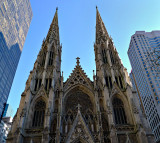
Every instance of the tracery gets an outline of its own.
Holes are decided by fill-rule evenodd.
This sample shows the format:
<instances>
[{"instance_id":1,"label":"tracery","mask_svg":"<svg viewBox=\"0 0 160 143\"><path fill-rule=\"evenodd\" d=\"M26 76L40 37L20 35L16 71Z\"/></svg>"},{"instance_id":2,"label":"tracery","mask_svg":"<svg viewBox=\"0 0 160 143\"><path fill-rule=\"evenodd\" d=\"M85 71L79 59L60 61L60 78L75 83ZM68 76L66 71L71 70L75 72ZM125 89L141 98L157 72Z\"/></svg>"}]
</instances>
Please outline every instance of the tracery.
<instances>
[{"instance_id":1,"label":"tracery","mask_svg":"<svg viewBox=\"0 0 160 143\"><path fill-rule=\"evenodd\" d=\"M115 119L115 123L118 124L127 124L126 113L125 115L124 105L122 101L120 100L122 99L120 99L116 97L115 97L112 102L113 106L114 113Z\"/></svg>"},{"instance_id":2,"label":"tracery","mask_svg":"<svg viewBox=\"0 0 160 143\"><path fill-rule=\"evenodd\" d=\"M32 126L35 127L43 127L44 122L44 118L46 105L44 101L43 100L39 100L35 105L34 112L34 114Z\"/></svg>"},{"instance_id":3,"label":"tracery","mask_svg":"<svg viewBox=\"0 0 160 143\"><path fill-rule=\"evenodd\" d=\"M65 127L63 127L66 133L70 130L70 126L72 125L75 118L77 114L78 108L79 105L81 107L79 107L84 120L85 121L87 125L90 130L90 131L94 131L95 130L94 128L95 124L94 126L94 120L93 105L91 101L89 96L80 90L76 90L75 88L75 91L74 91L68 95L68 96L65 102L65 108L63 122L65 125Z\"/></svg>"}]
</instances>

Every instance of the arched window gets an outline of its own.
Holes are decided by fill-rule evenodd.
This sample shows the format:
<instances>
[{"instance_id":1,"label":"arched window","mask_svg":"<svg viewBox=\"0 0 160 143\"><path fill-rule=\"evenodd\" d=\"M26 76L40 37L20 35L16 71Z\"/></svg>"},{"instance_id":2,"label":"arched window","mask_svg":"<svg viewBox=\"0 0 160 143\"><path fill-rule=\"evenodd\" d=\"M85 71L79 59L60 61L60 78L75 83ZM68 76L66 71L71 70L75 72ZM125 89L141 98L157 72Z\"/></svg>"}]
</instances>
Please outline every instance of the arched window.
<instances>
[{"instance_id":1,"label":"arched window","mask_svg":"<svg viewBox=\"0 0 160 143\"><path fill-rule=\"evenodd\" d=\"M112 64L115 64L115 60L113 54L113 53L110 49L109 51L110 57Z\"/></svg>"},{"instance_id":2,"label":"arched window","mask_svg":"<svg viewBox=\"0 0 160 143\"><path fill-rule=\"evenodd\" d=\"M122 78L121 76L115 76L115 79L118 86L123 89L123 85Z\"/></svg>"},{"instance_id":3,"label":"arched window","mask_svg":"<svg viewBox=\"0 0 160 143\"><path fill-rule=\"evenodd\" d=\"M106 63L107 63L107 61L106 50L104 48L102 51L103 62Z\"/></svg>"},{"instance_id":4,"label":"arched window","mask_svg":"<svg viewBox=\"0 0 160 143\"><path fill-rule=\"evenodd\" d=\"M41 100L37 102L35 106L34 112L34 116L32 126L35 127L43 127L44 122L44 118L46 105L44 101L42 100Z\"/></svg>"},{"instance_id":5,"label":"arched window","mask_svg":"<svg viewBox=\"0 0 160 143\"><path fill-rule=\"evenodd\" d=\"M46 48L43 52L41 64L41 66L44 66L45 65L46 55Z\"/></svg>"},{"instance_id":6,"label":"arched window","mask_svg":"<svg viewBox=\"0 0 160 143\"><path fill-rule=\"evenodd\" d=\"M112 81L111 76L106 76L105 78L106 82L106 86L109 88L112 88Z\"/></svg>"},{"instance_id":7,"label":"arched window","mask_svg":"<svg viewBox=\"0 0 160 143\"><path fill-rule=\"evenodd\" d=\"M100 111L103 112L104 112L103 101L101 98L99 101L100 107Z\"/></svg>"},{"instance_id":8,"label":"arched window","mask_svg":"<svg viewBox=\"0 0 160 143\"><path fill-rule=\"evenodd\" d=\"M123 102L118 98L114 98L112 103L113 105L114 114L115 118L115 123L118 124L127 124L126 115L125 116L124 106Z\"/></svg>"},{"instance_id":9,"label":"arched window","mask_svg":"<svg viewBox=\"0 0 160 143\"><path fill-rule=\"evenodd\" d=\"M110 139L109 138L109 132L110 134L109 129L109 127L108 122L106 118L104 113L101 114L102 124L103 132L104 142L107 143L111 143Z\"/></svg>"},{"instance_id":10,"label":"arched window","mask_svg":"<svg viewBox=\"0 0 160 143\"><path fill-rule=\"evenodd\" d=\"M120 85L123 90L123 85L122 78L123 77L119 76Z\"/></svg>"},{"instance_id":11,"label":"arched window","mask_svg":"<svg viewBox=\"0 0 160 143\"><path fill-rule=\"evenodd\" d=\"M49 56L49 60L48 65L51 66L53 65L53 53L54 52L50 51Z\"/></svg>"},{"instance_id":12,"label":"arched window","mask_svg":"<svg viewBox=\"0 0 160 143\"><path fill-rule=\"evenodd\" d=\"M35 81L35 86L34 91L36 91L41 87L42 79L40 78L41 79L36 78Z\"/></svg>"}]
</instances>

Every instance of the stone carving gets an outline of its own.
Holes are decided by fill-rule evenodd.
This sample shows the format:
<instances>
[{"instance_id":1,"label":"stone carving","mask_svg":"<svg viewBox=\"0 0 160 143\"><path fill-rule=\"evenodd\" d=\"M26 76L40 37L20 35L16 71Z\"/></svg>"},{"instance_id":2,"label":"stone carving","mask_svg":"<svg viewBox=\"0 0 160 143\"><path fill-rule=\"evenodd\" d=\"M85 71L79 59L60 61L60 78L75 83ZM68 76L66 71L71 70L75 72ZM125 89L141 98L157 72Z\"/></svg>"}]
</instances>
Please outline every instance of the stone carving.
<instances>
[{"instance_id":1,"label":"stone carving","mask_svg":"<svg viewBox=\"0 0 160 143\"><path fill-rule=\"evenodd\" d=\"M73 124L73 125L68 135L66 142L67 143L72 142L70 143L74 142L73 143L78 140L79 141L83 140L88 142L90 143L94 142L93 138L90 133L90 132L87 127L82 116L79 108L78 107L78 112Z\"/></svg>"},{"instance_id":2,"label":"stone carving","mask_svg":"<svg viewBox=\"0 0 160 143\"><path fill-rule=\"evenodd\" d=\"M87 76L85 72L84 74L84 72L80 65L79 58L77 58L77 64L70 76L67 80L64 85L64 89L66 90L75 85L76 85L80 84L85 86L89 88L89 89L93 89L93 83Z\"/></svg>"},{"instance_id":3,"label":"stone carving","mask_svg":"<svg viewBox=\"0 0 160 143\"><path fill-rule=\"evenodd\" d=\"M136 114L140 113L139 112L135 104L133 99L131 99L131 103L133 112Z\"/></svg>"}]
</instances>

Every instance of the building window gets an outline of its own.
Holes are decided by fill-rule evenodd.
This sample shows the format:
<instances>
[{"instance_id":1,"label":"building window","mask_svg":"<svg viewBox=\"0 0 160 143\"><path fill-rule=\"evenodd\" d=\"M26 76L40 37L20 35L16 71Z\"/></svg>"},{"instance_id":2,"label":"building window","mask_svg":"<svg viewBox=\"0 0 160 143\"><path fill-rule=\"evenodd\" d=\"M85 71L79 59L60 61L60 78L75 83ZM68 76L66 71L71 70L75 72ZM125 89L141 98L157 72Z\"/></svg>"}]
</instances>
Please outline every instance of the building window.
<instances>
[{"instance_id":1,"label":"building window","mask_svg":"<svg viewBox=\"0 0 160 143\"><path fill-rule=\"evenodd\" d=\"M34 91L36 91L41 87L42 79L36 79L35 82L35 86Z\"/></svg>"},{"instance_id":2,"label":"building window","mask_svg":"<svg viewBox=\"0 0 160 143\"><path fill-rule=\"evenodd\" d=\"M102 50L102 54L103 60L104 63L108 63L107 62L106 50L104 50L106 49Z\"/></svg>"},{"instance_id":3,"label":"building window","mask_svg":"<svg viewBox=\"0 0 160 143\"><path fill-rule=\"evenodd\" d=\"M119 84L118 83L118 79L116 75L115 79L118 86Z\"/></svg>"},{"instance_id":4,"label":"building window","mask_svg":"<svg viewBox=\"0 0 160 143\"><path fill-rule=\"evenodd\" d=\"M124 105L122 101L118 98L116 98L118 97L114 98L112 102L113 106L114 113L115 119L115 123L118 124L122 125L123 124L127 124L126 115L125 114Z\"/></svg>"},{"instance_id":5,"label":"building window","mask_svg":"<svg viewBox=\"0 0 160 143\"><path fill-rule=\"evenodd\" d=\"M106 84L106 85L108 88L112 88L112 81L111 76L107 76L106 78L105 76Z\"/></svg>"},{"instance_id":6,"label":"building window","mask_svg":"<svg viewBox=\"0 0 160 143\"><path fill-rule=\"evenodd\" d=\"M44 66L45 65L46 55L46 51L44 51L43 54L42 61L41 65Z\"/></svg>"},{"instance_id":7,"label":"building window","mask_svg":"<svg viewBox=\"0 0 160 143\"><path fill-rule=\"evenodd\" d=\"M105 78L106 82L106 85L109 89L109 84L108 77Z\"/></svg>"},{"instance_id":8,"label":"building window","mask_svg":"<svg viewBox=\"0 0 160 143\"><path fill-rule=\"evenodd\" d=\"M51 88L52 84L52 79L51 78L47 78L45 84L45 90L47 91Z\"/></svg>"},{"instance_id":9,"label":"building window","mask_svg":"<svg viewBox=\"0 0 160 143\"><path fill-rule=\"evenodd\" d=\"M48 65L50 66L53 65L53 52L51 50L49 56L49 61Z\"/></svg>"},{"instance_id":10,"label":"building window","mask_svg":"<svg viewBox=\"0 0 160 143\"><path fill-rule=\"evenodd\" d=\"M110 88L112 88L112 81L110 75L109 78Z\"/></svg>"},{"instance_id":11,"label":"building window","mask_svg":"<svg viewBox=\"0 0 160 143\"><path fill-rule=\"evenodd\" d=\"M123 90L123 84L121 76L119 76L120 86Z\"/></svg>"},{"instance_id":12,"label":"building window","mask_svg":"<svg viewBox=\"0 0 160 143\"><path fill-rule=\"evenodd\" d=\"M115 79L118 86L123 89L123 84L121 76L117 76L119 77L115 76Z\"/></svg>"},{"instance_id":13,"label":"building window","mask_svg":"<svg viewBox=\"0 0 160 143\"><path fill-rule=\"evenodd\" d=\"M36 79L35 82L35 89L33 90L37 91L38 79Z\"/></svg>"},{"instance_id":14,"label":"building window","mask_svg":"<svg viewBox=\"0 0 160 143\"><path fill-rule=\"evenodd\" d=\"M111 50L109 50L110 56L110 57L112 64L115 64L115 60L113 56L113 54Z\"/></svg>"},{"instance_id":15,"label":"building window","mask_svg":"<svg viewBox=\"0 0 160 143\"><path fill-rule=\"evenodd\" d=\"M41 100L37 102L34 109L34 116L32 126L35 127L43 127L44 122L44 118L46 105L44 101L42 100Z\"/></svg>"}]
</instances>

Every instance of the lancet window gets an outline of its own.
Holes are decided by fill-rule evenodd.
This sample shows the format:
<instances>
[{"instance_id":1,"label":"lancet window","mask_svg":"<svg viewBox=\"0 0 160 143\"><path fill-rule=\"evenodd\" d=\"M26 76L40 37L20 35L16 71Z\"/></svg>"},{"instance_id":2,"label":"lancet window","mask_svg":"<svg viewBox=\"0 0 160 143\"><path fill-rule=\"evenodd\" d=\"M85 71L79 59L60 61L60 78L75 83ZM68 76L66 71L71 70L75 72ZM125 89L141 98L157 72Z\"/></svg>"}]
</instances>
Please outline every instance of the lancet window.
<instances>
[{"instance_id":1,"label":"lancet window","mask_svg":"<svg viewBox=\"0 0 160 143\"><path fill-rule=\"evenodd\" d=\"M58 110L58 100L55 101L55 105L54 112L56 112L57 114Z\"/></svg>"},{"instance_id":2,"label":"lancet window","mask_svg":"<svg viewBox=\"0 0 160 143\"><path fill-rule=\"evenodd\" d=\"M121 76L115 76L115 79L118 86L123 89L123 84Z\"/></svg>"},{"instance_id":3,"label":"lancet window","mask_svg":"<svg viewBox=\"0 0 160 143\"><path fill-rule=\"evenodd\" d=\"M55 134L57 125L57 120L55 119L54 118L52 129L52 130Z\"/></svg>"},{"instance_id":4,"label":"lancet window","mask_svg":"<svg viewBox=\"0 0 160 143\"><path fill-rule=\"evenodd\" d=\"M114 98L112 103L113 105L114 114L115 118L115 123L118 124L127 124L126 113L125 115L124 105L122 101L118 98L116 98L118 97Z\"/></svg>"},{"instance_id":5,"label":"lancet window","mask_svg":"<svg viewBox=\"0 0 160 143\"><path fill-rule=\"evenodd\" d=\"M43 127L44 121L45 111L46 105L44 101L42 100L41 100L37 102L34 109L34 114L32 126L35 127Z\"/></svg>"},{"instance_id":6,"label":"lancet window","mask_svg":"<svg viewBox=\"0 0 160 143\"><path fill-rule=\"evenodd\" d=\"M111 76L106 76L105 78L106 82L106 86L109 88L112 88L112 81Z\"/></svg>"},{"instance_id":7,"label":"lancet window","mask_svg":"<svg viewBox=\"0 0 160 143\"><path fill-rule=\"evenodd\" d=\"M107 61L106 50L104 48L102 51L103 62L106 63L107 63Z\"/></svg>"},{"instance_id":8,"label":"lancet window","mask_svg":"<svg viewBox=\"0 0 160 143\"><path fill-rule=\"evenodd\" d=\"M51 124L50 130L50 134L51 140L50 139L49 143L55 143L56 141L56 136L57 122L57 116L54 116L54 119Z\"/></svg>"},{"instance_id":9,"label":"lancet window","mask_svg":"<svg viewBox=\"0 0 160 143\"><path fill-rule=\"evenodd\" d=\"M49 60L48 65L51 66L53 65L53 51L50 51L49 54Z\"/></svg>"},{"instance_id":10,"label":"lancet window","mask_svg":"<svg viewBox=\"0 0 160 143\"><path fill-rule=\"evenodd\" d=\"M41 87L42 79L38 79L38 77L35 81L35 86L34 91L36 91Z\"/></svg>"},{"instance_id":11,"label":"lancet window","mask_svg":"<svg viewBox=\"0 0 160 143\"><path fill-rule=\"evenodd\" d=\"M44 49L43 53L42 58L41 66L44 66L45 65L46 55L46 51Z\"/></svg>"},{"instance_id":12,"label":"lancet window","mask_svg":"<svg viewBox=\"0 0 160 143\"><path fill-rule=\"evenodd\" d=\"M119 76L120 86L122 88L123 88L123 84L121 76Z\"/></svg>"},{"instance_id":13,"label":"lancet window","mask_svg":"<svg viewBox=\"0 0 160 143\"><path fill-rule=\"evenodd\" d=\"M100 111L103 112L104 112L103 101L101 98L99 101L100 107Z\"/></svg>"},{"instance_id":14,"label":"lancet window","mask_svg":"<svg viewBox=\"0 0 160 143\"><path fill-rule=\"evenodd\" d=\"M115 60L113 56L113 52L110 50L109 49L110 57L112 64L115 64Z\"/></svg>"},{"instance_id":15,"label":"lancet window","mask_svg":"<svg viewBox=\"0 0 160 143\"><path fill-rule=\"evenodd\" d=\"M52 84L52 78L47 78L45 82L45 90L47 91L51 88Z\"/></svg>"},{"instance_id":16,"label":"lancet window","mask_svg":"<svg viewBox=\"0 0 160 143\"><path fill-rule=\"evenodd\" d=\"M108 122L106 118L104 112L102 115L101 113L102 125L104 138L104 142L107 143L111 143L110 139L109 138L109 127Z\"/></svg>"}]
</instances>

